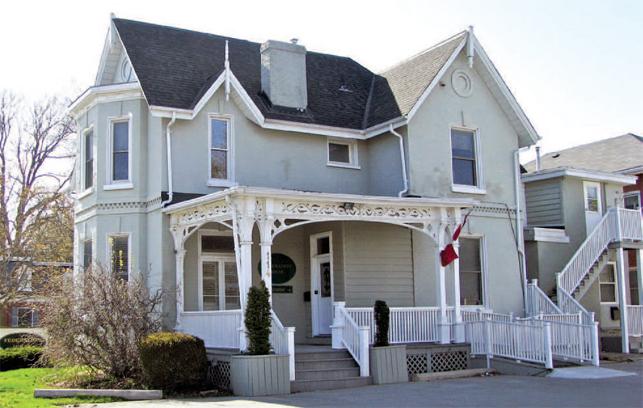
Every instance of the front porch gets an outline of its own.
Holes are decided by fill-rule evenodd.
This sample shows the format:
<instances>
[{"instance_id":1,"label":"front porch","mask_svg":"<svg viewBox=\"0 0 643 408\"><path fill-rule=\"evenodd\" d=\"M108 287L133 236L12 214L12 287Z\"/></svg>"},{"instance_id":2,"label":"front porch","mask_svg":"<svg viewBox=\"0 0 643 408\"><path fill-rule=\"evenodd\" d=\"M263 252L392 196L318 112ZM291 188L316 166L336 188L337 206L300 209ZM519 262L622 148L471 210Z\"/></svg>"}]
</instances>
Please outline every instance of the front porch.
<instances>
[{"instance_id":1,"label":"front porch","mask_svg":"<svg viewBox=\"0 0 643 408\"><path fill-rule=\"evenodd\" d=\"M431 307L430 323L417 340L444 343L464 341L458 260L446 268L440 266L438 253L460 220L462 209L474 205L470 200L402 198L308 193L254 188L233 188L224 191L171 206L167 209L176 252L177 312L176 328L201 336L209 347L245 350L246 345L241 323L247 289L263 280L270 291L273 309L284 326L295 328L296 343L306 343L318 336L330 336L337 303L353 307L371 307L376 299L384 299L392 307Z\"/></svg>"}]
</instances>

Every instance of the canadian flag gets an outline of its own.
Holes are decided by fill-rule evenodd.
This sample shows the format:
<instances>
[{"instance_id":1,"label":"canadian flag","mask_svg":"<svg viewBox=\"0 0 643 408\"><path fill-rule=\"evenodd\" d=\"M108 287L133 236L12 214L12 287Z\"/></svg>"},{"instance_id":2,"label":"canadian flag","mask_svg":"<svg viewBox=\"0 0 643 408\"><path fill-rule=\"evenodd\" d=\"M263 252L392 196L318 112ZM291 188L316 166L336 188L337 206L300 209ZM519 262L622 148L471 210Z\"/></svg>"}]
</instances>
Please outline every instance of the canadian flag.
<instances>
[{"instance_id":1,"label":"canadian flag","mask_svg":"<svg viewBox=\"0 0 643 408\"><path fill-rule=\"evenodd\" d=\"M453 245L453 242L457 241L461 232L463 227L464 227L471 212L471 209L465 216L463 222L457 227L452 236L452 242L446 245L444 249L440 251L440 255L441 265L445 267L452 263L458 256Z\"/></svg>"}]
</instances>

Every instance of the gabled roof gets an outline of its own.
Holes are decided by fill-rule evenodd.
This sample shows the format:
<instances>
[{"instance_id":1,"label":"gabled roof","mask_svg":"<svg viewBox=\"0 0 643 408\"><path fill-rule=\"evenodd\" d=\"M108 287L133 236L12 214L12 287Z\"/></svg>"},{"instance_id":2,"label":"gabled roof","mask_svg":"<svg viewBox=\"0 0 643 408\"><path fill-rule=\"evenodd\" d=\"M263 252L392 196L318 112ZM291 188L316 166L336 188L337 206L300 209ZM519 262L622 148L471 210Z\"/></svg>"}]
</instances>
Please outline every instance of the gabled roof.
<instances>
[{"instance_id":1,"label":"gabled roof","mask_svg":"<svg viewBox=\"0 0 643 408\"><path fill-rule=\"evenodd\" d=\"M594 171L617 173L629 173L629 169L643 166L643 137L629 133L623 135L546 154L541 157L541 170L565 167ZM537 169L535 160L524 165L531 173Z\"/></svg>"},{"instance_id":2,"label":"gabled roof","mask_svg":"<svg viewBox=\"0 0 643 408\"><path fill-rule=\"evenodd\" d=\"M466 44L468 53L476 53L476 67L516 129L521 146L532 144L540 138L471 31L462 32L379 74L374 73L350 58L307 51L306 66L308 106L303 112L273 105L261 91L261 59L259 43L199 32L129 20L112 18L113 27L133 68L141 89L154 114L171 117L175 112L178 118L191 119L225 80L225 85L231 84L235 101L243 103L243 111L256 123L266 128L301 131L303 125L307 131L333 136L367 138L387 131L389 126L397 127L407 123ZM225 69L225 44L228 43L230 70Z\"/></svg>"}]
</instances>

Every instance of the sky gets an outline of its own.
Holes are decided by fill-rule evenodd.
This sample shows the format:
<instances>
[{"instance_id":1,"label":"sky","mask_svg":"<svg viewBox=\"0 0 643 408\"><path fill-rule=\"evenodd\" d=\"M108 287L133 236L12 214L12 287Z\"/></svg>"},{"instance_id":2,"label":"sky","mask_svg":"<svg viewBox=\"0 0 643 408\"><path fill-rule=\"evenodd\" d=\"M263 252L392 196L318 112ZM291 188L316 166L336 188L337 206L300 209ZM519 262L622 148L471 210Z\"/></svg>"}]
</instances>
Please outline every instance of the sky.
<instances>
[{"instance_id":1,"label":"sky","mask_svg":"<svg viewBox=\"0 0 643 408\"><path fill-rule=\"evenodd\" d=\"M476 35L543 139L540 143L544 153L630 132L643 135L643 28L643 0L536 0L532 0L348 1L245 1L163 1L114 0L107 2L77 1L23 1L5 1L0 16L0 90L8 89L30 101L50 95L76 96L94 81L111 13L117 16L262 42L268 39L285 40L295 37L310 50L349 56L376 73L472 25Z\"/></svg>"}]
</instances>

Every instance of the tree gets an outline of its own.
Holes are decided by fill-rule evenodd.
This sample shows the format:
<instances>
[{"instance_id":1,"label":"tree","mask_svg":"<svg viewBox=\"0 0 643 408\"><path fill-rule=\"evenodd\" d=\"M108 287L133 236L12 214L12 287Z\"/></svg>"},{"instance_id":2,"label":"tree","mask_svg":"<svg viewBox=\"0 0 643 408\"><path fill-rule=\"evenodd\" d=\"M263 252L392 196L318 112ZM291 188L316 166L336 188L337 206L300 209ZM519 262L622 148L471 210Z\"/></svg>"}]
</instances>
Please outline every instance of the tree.
<instances>
[{"instance_id":1,"label":"tree","mask_svg":"<svg viewBox=\"0 0 643 408\"><path fill-rule=\"evenodd\" d=\"M0 309L24 296L24 285L30 286L33 270L32 261L71 261L73 241L73 219L72 204L65 191L71 177L73 120L65 114L65 106L59 98L53 98L27 105L8 92L0 92ZM41 277L48 271L41 271Z\"/></svg>"},{"instance_id":2,"label":"tree","mask_svg":"<svg viewBox=\"0 0 643 408\"><path fill-rule=\"evenodd\" d=\"M269 338L271 331L271 326L272 320L270 303L269 299L270 295L263 281L261 281L259 287L251 287L249 290L246 311L244 321L246 328L249 342L248 349L248 353L252 355L265 355L269 354L271 348Z\"/></svg>"},{"instance_id":3,"label":"tree","mask_svg":"<svg viewBox=\"0 0 643 408\"><path fill-rule=\"evenodd\" d=\"M376 300L374 307L374 316L376 328L374 347L384 347L389 345L389 339L388 335L389 329L389 322L390 310L386 302L381 300Z\"/></svg>"}]
</instances>

